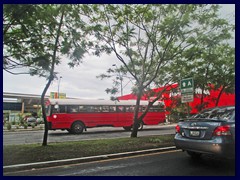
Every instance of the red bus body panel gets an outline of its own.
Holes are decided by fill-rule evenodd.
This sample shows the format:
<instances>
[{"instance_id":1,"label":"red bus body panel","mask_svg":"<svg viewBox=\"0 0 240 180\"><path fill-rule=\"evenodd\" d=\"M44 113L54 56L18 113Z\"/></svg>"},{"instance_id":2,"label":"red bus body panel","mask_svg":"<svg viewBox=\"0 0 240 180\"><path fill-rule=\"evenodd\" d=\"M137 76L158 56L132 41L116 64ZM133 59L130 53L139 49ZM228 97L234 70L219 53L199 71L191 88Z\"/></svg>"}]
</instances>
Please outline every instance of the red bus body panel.
<instances>
[{"instance_id":1,"label":"red bus body panel","mask_svg":"<svg viewBox=\"0 0 240 180\"><path fill-rule=\"evenodd\" d=\"M107 126L120 127L124 127L131 126L133 123L133 113L129 112L130 113L82 113L70 114L66 113L52 114L53 115L48 117L48 122L51 122L51 129L70 129L73 122L78 121L79 121L83 122L86 127L92 127ZM146 116L144 117L143 121L145 125L157 125L157 124L165 122L165 113L163 112L148 112Z\"/></svg>"},{"instance_id":2,"label":"red bus body panel","mask_svg":"<svg viewBox=\"0 0 240 180\"><path fill-rule=\"evenodd\" d=\"M55 109L54 105L58 105L59 112L54 112L50 109L49 115L47 116L47 120L49 124L49 130L62 129L71 129L72 124L77 121L82 122L86 128L105 126L120 127L131 127L133 124L133 120L134 114L133 109L134 105L134 101L123 101L119 102L105 101L94 101L88 100L90 101L80 100L47 100L46 105ZM165 110L159 106L159 109L154 109L151 111L149 111L143 119L143 124L148 125L156 125L165 122ZM80 110L68 113L67 107L75 106L79 108L82 106L90 107L91 106L102 107L104 106L109 107L109 109L106 113L101 109L101 112L97 111L89 112L91 111L80 111ZM146 108L148 101L142 101L141 106ZM159 103L160 102L156 102L157 105L154 106L154 108L158 107ZM60 106L64 107L62 112L60 109ZM142 112L140 110L139 115L140 116Z\"/></svg>"}]
</instances>

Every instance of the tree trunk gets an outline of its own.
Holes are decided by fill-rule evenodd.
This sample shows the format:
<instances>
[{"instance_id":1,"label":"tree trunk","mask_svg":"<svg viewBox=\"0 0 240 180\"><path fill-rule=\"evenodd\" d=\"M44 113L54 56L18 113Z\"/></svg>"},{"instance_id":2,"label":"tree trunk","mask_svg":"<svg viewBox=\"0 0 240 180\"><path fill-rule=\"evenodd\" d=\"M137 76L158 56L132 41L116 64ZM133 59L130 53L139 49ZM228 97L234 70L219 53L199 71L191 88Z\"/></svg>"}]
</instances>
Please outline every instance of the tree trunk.
<instances>
[{"instance_id":1,"label":"tree trunk","mask_svg":"<svg viewBox=\"0 0 240 180\"><path fill-rule=\"evenodd\" d=\"M139 93L137 94L137 98L136 105L134 110L134 114L133 123L134 121L131 135L132 139L133 138L137 137L139 122L138 114L139 112L140 102L142 94L142 90L143 89L139 88Z\"/></svg>"},{"instance_id":2,"label":"tree trunk","mask_svg":"<svg viewBox=\"0 0 240 180\"><path fill-rule=\"evenodd\" d=\"M43 141L42 146L46 146L47 145L48 131L48 124L46 114L45 103L44 98L47 91L52 81L53 77L50 77L46 86L45 87L43 92L41 96L41 101L42 113L44 120L45 127Z\"/></svg>"},{"instance_id":3,"label":"tree trunk","mask_svg":"<svg viewBox=\"0 0 240 180\"><path fill-rule=\"evenodd\" d=\"M53 53L51 66L49 79L47 85L46 85L42 94L41 99L42 112L44 120L45 128L43 140L42 146L46 146L47 144L48 130L48 126L46 114L44 98L47 91L51 83L54 78L54 70L56 61L56 57L58 46L59 39L61 31L61 26L62 28L64 14L65 12L64 5L62 6L60 6L59 10L63 9L62 10L61 18L60 20L57 31L57 35L55 41L54 49Z\"/></svg>"},{"instance_id":4,"label":"tree trunk","mask_svg":"<svg viewBox=\"0 0 240 180\"><path fill-rule=\"evenodd\" d=\"M218 106L219 101L222 94L225 88L225 86L223 86L220 92L219 93L219 94L216 101L215 106Z\"/></svg>"}]
</instances>

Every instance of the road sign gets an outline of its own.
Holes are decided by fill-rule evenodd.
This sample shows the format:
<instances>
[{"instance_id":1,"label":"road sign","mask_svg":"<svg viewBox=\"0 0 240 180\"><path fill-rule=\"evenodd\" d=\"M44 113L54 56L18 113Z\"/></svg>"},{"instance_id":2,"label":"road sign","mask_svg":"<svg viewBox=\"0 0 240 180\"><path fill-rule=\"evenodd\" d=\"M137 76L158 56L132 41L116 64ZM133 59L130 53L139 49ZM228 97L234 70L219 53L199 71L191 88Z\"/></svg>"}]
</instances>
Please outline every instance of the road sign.
<instances>
[{"instance_id":1,"label":"road sign","mask_svg":"<svg viewBox=\"0 0 240 180\"><path fill-rule=\"evenodd\" d=\"M181 80L180 86L181 92L181 99L182 103L188 102L192 102L194 98L193 94L194 90L194 85L193 78L189 78Z\"/></svg>"},{"instance_id":2,"label":"road sign","mask_svg":"<svg viewBox=\"0 0 240 180\"><path fill-rule=\"evenodd\" d=\"M187 78L189 79L185 79L181 80L180 89L181 89L181 93L188 93L193 92L194 86L193 78Z\"/></svg>"},{"instance_id":3,"label":"road sign","mask_svg":"<svg viewBox=\"0 0 240 180\"><path fill-rule=\"evenodd\" d=\"M66 93L59 93L59 99L66 99Z\"/></svg>"},{"instance_id":4,"label":"road sign","mask_svg":"<svg viewBox=\"0 0 240 180\"><path fill-rule=\"evenodd\" d=\"M192 102L194 98L193 93L184 93L186 94L182 94L181 97L181 102L183 103L188 102Z\"/></svg>"},{"instance_id":5,"label":"road sign","mask_svg":"<svg viewBox=\"0 0 240 180\"><path fill-rule=\"evenodd\" d=\"M66 99L66 93L59 93L59 96L57 92L50 92L50 98L53 99Z\"/></svg>"}]
</instances>

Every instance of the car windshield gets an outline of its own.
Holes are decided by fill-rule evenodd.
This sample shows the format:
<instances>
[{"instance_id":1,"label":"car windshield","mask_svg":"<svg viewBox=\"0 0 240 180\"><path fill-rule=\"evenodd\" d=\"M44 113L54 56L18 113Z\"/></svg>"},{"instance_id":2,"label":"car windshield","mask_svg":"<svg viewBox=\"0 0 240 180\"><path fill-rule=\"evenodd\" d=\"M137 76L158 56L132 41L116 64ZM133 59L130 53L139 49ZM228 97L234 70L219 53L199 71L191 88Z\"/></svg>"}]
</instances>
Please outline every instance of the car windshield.
<instances>
[{"instance_id":1,"label":"car windshield","mask_svg":"<svg viewBox=\"0 0 240 180\"><path fill-rule=\"evenodd\" d=\"M208 118L215 119L230 120L234 114L235 112L235 108L233 107L226 107L222 108L218 108L210 109L205 110L198 114L193 117L195 118Z\"/></svg>"}]
</instances>

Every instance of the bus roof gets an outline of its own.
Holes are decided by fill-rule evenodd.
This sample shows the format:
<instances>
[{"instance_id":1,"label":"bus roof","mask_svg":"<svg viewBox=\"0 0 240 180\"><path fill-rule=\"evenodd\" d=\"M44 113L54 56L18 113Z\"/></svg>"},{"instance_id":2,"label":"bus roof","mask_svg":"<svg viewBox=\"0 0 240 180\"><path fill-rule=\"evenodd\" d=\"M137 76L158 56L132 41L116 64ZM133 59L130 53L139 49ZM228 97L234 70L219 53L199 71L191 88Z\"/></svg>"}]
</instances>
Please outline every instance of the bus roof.
<instances>
[{"instance_id":1,"label":"bus roof","mask_svg":"<svg viewBox=\"0 0 240 180\"><path fill-rule=\"evenodd\" d=\"M136 105L136 100L122 100L118 101L106 100L102 100L84 99L48 99L47 103L45 104L57 105L55 104L62 105ZM140 103L140 105L148 105L149 101L145 100L141 100ZM153 104L156 105L161 104L162 106L163 102L161 101L157 101Z\"/></svg>"}]
</instances>

